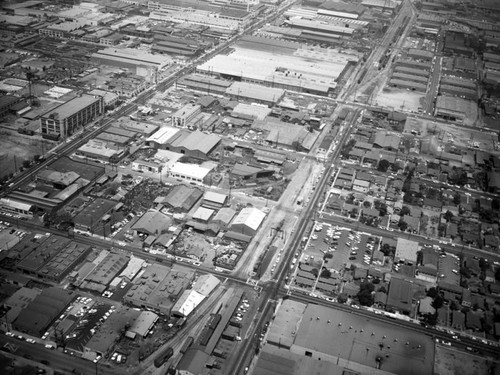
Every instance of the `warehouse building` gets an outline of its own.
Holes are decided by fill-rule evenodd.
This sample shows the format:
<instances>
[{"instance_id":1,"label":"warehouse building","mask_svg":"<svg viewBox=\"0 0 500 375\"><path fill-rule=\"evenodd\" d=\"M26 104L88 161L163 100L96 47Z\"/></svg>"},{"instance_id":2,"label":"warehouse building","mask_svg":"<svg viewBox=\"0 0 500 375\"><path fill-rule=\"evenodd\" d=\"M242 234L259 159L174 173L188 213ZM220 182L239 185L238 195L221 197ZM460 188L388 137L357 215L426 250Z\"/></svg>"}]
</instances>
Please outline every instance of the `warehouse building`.
<instances>
[{"instance_id":1,"label":"warehouse building","mask_svg":"<svg viewBox=\"0 0 500 375\"><path fill-rule=\"evenodd\" d=\"M101 293L106 289L107 289L112 280L125 269L129 261L129 257L125 255L113 253L103 250L98 256L97 262L99 262L85 277L82 282L78 286L82 289L94 291Z\"/></svg>"},{"instance_id":2,"label":"warehouse building","mask_svg":"<svg viewBox=\"0 0 500 375\"><path fill-rule=\"evenodd\" d=\"M0 210L2 213L6 213L23 217L30 219L33 218L33 209L34 209L33 205L12 199L8 198L0 198Z\"/></svg>"},{"instance_id":3,"label":"warehouse building","mask_svg":"<svg viewBox=\"0 0 500 375\"><path fill-rule=\"evenodd\" d=\"M406 66L403 65L399 65L395 67L394 71L400 73L413 75L420 76L428 78L430 74L431 73L427 70L420 69Z\"/></svg>"},{"instance_id":4,"label":"warehouse building","mask_svg":"<svg viewBox=\"0 0 500 375\"><path fill-rule=\"evenodd\" d=\"M17 318L14 322L12 326L15 330L36 337L41 337L60 314L64 311L74 298L73 293L56 287L50 287L42 290L40 294L33 299L25 309L21 311Z\"/></svg>"},{"instance_id":5,"label":"warehouse building","mask_svg":"<svg viewBox=\"0 0 500 375\"><path fill-rule=\"evenodd\" d=\"M475 118L477 115L477 104L473 101L461 98L448 96L438 96L436 101L435 116L454 121L463 122L467 119Z\"/></svg>"},{"instance_id":6,"label":"warehouse building","mask_svg":"<svg viewBox=\"0 0 500 375\"><path fill-rule=\"evenodd\" d=\"M40 117L40 122L42 135L56 135L65 138L69 137L78 129L86 125L104 112L104 99L100 96L81 95L55 108Z\"/></svg>"},{"instance_id":7,"label":"warehouse building","mask_svg":"<svg viewBox=\"0 0 500 375\"><path fill-rule=\"evenodd\" d=\"M396 61L396 67L401 66L427 71L430 71L431 67L431 62L425 61L417 61L413 59L405 58L401 58Z\"/></svg>"},{"instance_id":8,"label":"warehouse building","mask_svg":"<svg viewBox=\"0 0 500 375\"><path fill-rule=\"evenodd\" d=\"M167 144L168 140L170 140L173 136L179 132L179 129L167 126L164 126L159 129L148 137L145 142L147 146L152 147L159 149L164 149Z\"/></svg>"},{"instance_id":9,"label":"warehouse building","mask_svg":"<svg viewBox=\"0 0 500 375\"><path fill-rule=\"evenodd\" d=\"M190 164L177 162L170 168L169 172L170 176L177 179L190 183L193 183L197 185L206 185L210 184L210 180L209 175L212 169L207 167L203 167L199 165L195 164Z\"/></svg>"},{"instance_id":10,"label":"warehouse building","mask_svg":"<svg viewBox=\"0 0 500 375\"><path fill-rule=\"evenodd\" d=\"M254 236L258 230L264 219L266 214L258 209L253 207L244 207L240 212L234 219L231 225L230 229L234 232L239 233L250 236Z\"/></svg>"},{"instance_id":11,"label":"warehouse building","mask_svg":"<svg viewBox=\"0 0 500 375\"><path fill-rule=\"evenodd\" d=\"M127 292L123 297L124 303L153 311L160 314L169 315L173 306L186 288L193 280L194 272L188 269L177 266L170 268L157 264L150 264L144 271L140 278Z\"/></svg>"},{"instance_id":12,"label":"warehouse building","mask_svg":"<svg viewBox=\"0 0 500 375\"><path fill-rule=\"evenodd\" d=\"M92 202L79 213L75 216L73 220L75 225L75 230L86 232L92 232L98 225L102 227L102 220L104 216L113 210L116 205L116 201L106 199L102 198L98 198Z\"/></svg>"},{"instance_id":13,"label":"warehouse building","mask_svg":"<svg viewBox=\"0 0 500 375\"><path fill-rule=\"evenodd\" d=\"M135 235L140 234L155 236L159 236L163 232L168 230L172 223L172 218L158 211L147 211L131 226L131 230L135 232Z\"/></svg>"},{"instance_id":14,"label":"warehouse building","mask_svg":"<svg viewBox=\"0 0 500 375\"><path fill-rule=\"evenodd\" d=\"M432 61L434 54L433 52L426 50L411 48L410 48L408 52L407 56L413 59L425 61Z\"/></svg>"},{"instance_id":15,"label":"warehouse building","mask_svg":"<svg viewBox=\"0 0 500 375\"><path fill-rule=\"evenodd\" d=\"M137 335L143 338L145 338L152 329L159 318L159 316L153 312L149 311L141 311L140 315L135 319L131 326L128 330L126 334L127 337L133 338Z\"/></svg>"},{"instance_id":16,"label":"warehouse building","mask_svg":"<svg viewBox=\"0 0 500 375\"><path fill-rule=\"evenodd\" d=\"M186 212L192 209L202 196L203 194L202 190L192 186L180 185L175 185L165 198L159 196L157 202L162 204L175 212Z\"/></svg>"},{"instance_id":17,"label":"warehouse building","mask_svg":"<svg viewBox=\"0 0 500 375\"><path fill-rule=\"evenodd\" d=\"M155 70L159 70L168 66L173 61L170 57L163 55L155 55L138 49L130 48L116 48L112 47L103 49L91 55L92 61L98 64L135 69L136 71L142 67L146 66Z\"/></svg>"},{"instance_id":18,"label":"warehouse building","mask_svg":"<svg viewBox=\"0 0 500 375\"><path fill-rule=\"evenodd\" d=\"M205 207L209 208L218 209L222 207L226 204L228 197L226 194L223 194L211 191L206 191L203 197L202 206Z\"/></svg>"},{"instance_id":19,"label":"warehouse building","mask_svg":"<svg viewBox=\"0 0 500 375\"><path fill-rule=\"evenodd\" d=\"M125 154L125 150L115 147L110 147L111 145L104 141L97 140L95 139L91 139L86 143L78 148L75 152L75 155L79 156L86 159L97 161L103 163L111 163L118 162Z\"/></svg>"}]
</instances>

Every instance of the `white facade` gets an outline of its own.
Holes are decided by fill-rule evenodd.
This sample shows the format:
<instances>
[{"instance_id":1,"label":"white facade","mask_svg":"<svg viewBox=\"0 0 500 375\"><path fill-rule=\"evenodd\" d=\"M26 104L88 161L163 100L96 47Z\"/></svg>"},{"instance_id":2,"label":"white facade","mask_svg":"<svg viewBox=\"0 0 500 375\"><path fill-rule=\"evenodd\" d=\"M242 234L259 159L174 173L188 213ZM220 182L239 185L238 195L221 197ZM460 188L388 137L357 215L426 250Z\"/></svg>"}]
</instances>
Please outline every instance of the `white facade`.
<instances>
[{"instance_id":1,"label":"white facade","mask_svg":"<svg viewBox=\"0 0 500 375\"><path fill-rule=\"evenodd\" d=\"M206 179L211 170L210 168L202 167L198 165L194 164L180 163L178 162L173 165L169 172L171 177L181 179L187 182L191 182L202 185L208 181Z\"/></svg>"}]
</instances>

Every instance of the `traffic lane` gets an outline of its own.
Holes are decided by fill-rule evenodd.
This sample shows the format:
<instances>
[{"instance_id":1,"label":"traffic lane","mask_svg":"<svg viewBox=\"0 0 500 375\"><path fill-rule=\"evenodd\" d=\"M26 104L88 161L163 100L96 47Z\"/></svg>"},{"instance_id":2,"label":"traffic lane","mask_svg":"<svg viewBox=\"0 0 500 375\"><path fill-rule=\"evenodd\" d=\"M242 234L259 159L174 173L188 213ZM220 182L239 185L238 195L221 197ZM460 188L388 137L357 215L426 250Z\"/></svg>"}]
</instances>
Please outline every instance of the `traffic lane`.
<instances>
[{"instance_id":1,"label":"traffic lane","mask_svg":"<svg viewBox=\"0 0 500 375\"><path fill-rule=\"evenodd\" d=\"M68 371L71 372L74 370L78 373L87 374L95 374L96 364L90 361L84 359L63 354L61 350L53 350L47 349L43 346L38 344L31 344L24 341L9 338L3 335L0 338L0 345L2 346L7 342L14 344L18 347L18 350L13 354L20 357L27 354L27 355L31 356L33 361L38 362L43 360L49 363L47 366L56 370ZM111 369L108 365L102 364L98 364L99 374L104 375L112 375L120 373Z\"/></svg>"}]
</instances>

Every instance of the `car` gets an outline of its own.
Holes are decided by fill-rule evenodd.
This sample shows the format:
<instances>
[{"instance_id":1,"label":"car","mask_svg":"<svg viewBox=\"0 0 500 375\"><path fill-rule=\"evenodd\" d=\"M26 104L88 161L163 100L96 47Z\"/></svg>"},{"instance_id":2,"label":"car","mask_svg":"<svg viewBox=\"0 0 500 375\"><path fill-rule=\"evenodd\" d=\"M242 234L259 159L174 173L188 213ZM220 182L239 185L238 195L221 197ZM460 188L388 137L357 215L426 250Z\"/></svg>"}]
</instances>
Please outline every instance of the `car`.
<instances>
[{"instance_id":1,"label":"car","mask_svg":"<svg viewBox=\"0 0 500 375\"><path fill-rule=\"evenodd\" d=\"M451 343L448 341L442 340L441 342L442 344L447 346L451 346Z\"/></svg>"},{"instance_id":2,"label":"car","mask_svg":"<svg viewBox=\"0 0 500 375\"><path fill-rule=\"evenodd\" d=\"M29 338L25 340L29 343L35 344L37 342L33 339Z\"/></svg>"},{"instance_id":3,"label":"car","mask_svg":"<svg viewBox=\"0 0 500 375\"><path fill-rule=\"evenodd\" d=\"M50 364L51 363L47 360L41 360L40 363L45 364L43 365L49 366Z\"/></svg>"}]
</instances>

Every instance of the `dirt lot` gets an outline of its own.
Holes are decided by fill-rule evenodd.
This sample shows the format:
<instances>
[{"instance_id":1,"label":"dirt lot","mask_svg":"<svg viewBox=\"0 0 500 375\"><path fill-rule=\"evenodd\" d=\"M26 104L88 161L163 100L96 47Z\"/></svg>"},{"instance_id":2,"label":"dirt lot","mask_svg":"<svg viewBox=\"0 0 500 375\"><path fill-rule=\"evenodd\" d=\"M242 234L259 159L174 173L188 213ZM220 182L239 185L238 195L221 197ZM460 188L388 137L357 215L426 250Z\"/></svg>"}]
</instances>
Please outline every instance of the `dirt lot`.
<instances>
[{"instance_id":1,"label":"dirt lot","mask_svg":"<svg viewBox=\"0 0 500 375\"><path fill-rule=\"evenodd\" d=\"M0 130L0 157L0 179L9 174L19 170L25 160L32 160L34 155L41 155L52 147L52 142L47 141L35 136L32 137L19 134L4 128Z\"/></svg>"},{"instance_id":2,"label":"dirt lot","mask_svg":"<svg viewBox=\"0 0 500 375\"><path fill-rule=\"evenodd\" d=\"M384 88L376 98L375 105L393 108L395 110L400 110L406 112L410 111L417 112L419 107L422 107L421 102L424 98L424 94L423 96L422 93L407 91L409 90L390 88Z\"/></svg>"},{"instance_id":3,"label":"dirt lot","mask_svg":"<svg viewBox=\"0 0 500 375\"><path fill-rule=\"evenodd\" d=\"M484 358L455 350L442 347L437 344L435 354L434 373L442 375L481 375L490 373L489 369L491 368L492 364L491 362Z\"/></svg>"}]
</instances>

